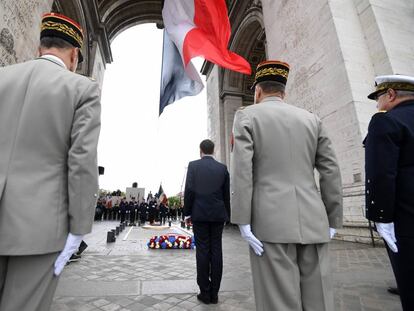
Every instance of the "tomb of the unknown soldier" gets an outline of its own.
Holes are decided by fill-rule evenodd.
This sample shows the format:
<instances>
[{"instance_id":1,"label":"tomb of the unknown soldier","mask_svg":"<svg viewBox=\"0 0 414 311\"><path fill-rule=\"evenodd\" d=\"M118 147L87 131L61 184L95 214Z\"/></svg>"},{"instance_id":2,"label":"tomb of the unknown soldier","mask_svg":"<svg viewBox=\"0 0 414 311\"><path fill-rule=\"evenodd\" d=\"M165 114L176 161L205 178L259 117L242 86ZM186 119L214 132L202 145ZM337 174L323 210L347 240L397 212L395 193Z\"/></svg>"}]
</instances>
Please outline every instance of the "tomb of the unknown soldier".
<instances>
[{"instance_id":1,"label":"tomb of the unknown soldier","mask_svg":"<svg viewBox=\"0 0 414 311\"><path fill-rule=\"evenodd\" d=\"M376 100L388 91L377 88L382 83L375 77L397 75L414 76L414 0L225 0L231 31L228 48L247 60L253 72L249 75L227 69L205 60L199 73L206 79L207 125L208 136L214 143L215 159L232 169L233 136L235 115L255 104L255 74L257 66L268 60L280 60L288 64L289 77L287 81L285 102L314 114L321 120L332 143L340 170L343 200L343 225L329 243L329 263L331 267L335 309L326 311L402 311L400 297L386 290L397 286L387 249L373 222L366 219L366 196L370 194L367 183L364 142L371 119L378 111L376 102L366 97L377 89ZM135 183L122 194L112 195L110 211L98 194L94 194L99 208L90 233L83 236L84 248L62 270L52 304L51 311L98 311L203 310L252 311L256 308L250 256L255 256L241 235L237 225L226 220L222 236L223 268L218 303L204 304L198 297L196 254L197 250L192 223L187 221L183 211L173 216L168 212L151 220L151 201L145 199L146 191ZM77 65L76 73L95 81L102 90L106 66L114 62L110 44L124 31L137 25L153 23L154 31L165 28L162 12L166 0L0 0L0 68L29 61L38 56L39 35L43 14L53 12L66 16L82 29L83 43L79 49L84 61ZM0 195L3 190L3 177L9 169L0 167ZM0 311L20 311L1 308L2 283L0 277ZM6 160L0 156L0 165L5 167ZM314 173L315 180L319 181L319 173ZM180 206L185 198L180 193ZM260 310L265 311L290 311L286 310ZM1 106L6 97L0 99ZM9 232L17 236L20 232Z\"/></svg>"}]
</instances>

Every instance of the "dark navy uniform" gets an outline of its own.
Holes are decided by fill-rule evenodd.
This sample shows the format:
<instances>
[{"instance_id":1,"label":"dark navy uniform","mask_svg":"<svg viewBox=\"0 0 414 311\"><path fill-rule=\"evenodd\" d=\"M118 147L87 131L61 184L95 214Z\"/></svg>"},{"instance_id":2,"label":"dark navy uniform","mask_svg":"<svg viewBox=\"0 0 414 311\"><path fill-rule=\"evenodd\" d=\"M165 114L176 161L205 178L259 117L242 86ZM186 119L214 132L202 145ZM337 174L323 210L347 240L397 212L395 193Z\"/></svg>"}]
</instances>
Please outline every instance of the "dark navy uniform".
<instances>
[{"instance_id":1,"label":"dark navy uniform","mask_svg":"<svg viewBox=\"0 0 414 311\"><path fill-rule=\"evenodd\" d=\"M161 202L159 207L160 213L160 224L165 224L168 211L167 207L162 203Z\"/></svg>"},{"instance_id":2,"label":"dark navy uniform","mask_svg":"<svg viewBox=\"0 0 414 311\"><path fill-rule=\"evenodd\" d=\"M366 217L373 222L387 223L394 222L398 249L396 256L397 268L400 273L396 273L397 283L400 291L404 310L414 310L414 288L413 284L414 280L414 100L409 100L400 103L388 112L380 112L374 115L369 125L367 136L365 140L366 196Z\"/></svg>"},{"instance_id":3,"label":"dark navy uniform","mask_svg":"<svg viewBox=\"0 0 414 311\"><path fill-rule=\"evenodd\" d=\"M136 224L134 224L135 220L135 202L133 201L129 201L127 209L129 213L128 219L129 221L129 225L132 226Z\"/></svg>"},{"instance_id":4,"label":"dark navy uniform","mask_svg":"<svg viewBox=\"0 0 414 311\"><path fill-rule=\"evenodd\" d=\"M139 211L140 217L140 223L144 225L147 219L147 214L148 204L146 202L142 202L140 205Z\"/></svg>"},{"instance_id":5,"label":"dark navy uniform","mask_svg":"<svg viewBox=\"0 0 414 311\"><path fill-rule=\"evenodd\" d=\"M367 136L365 141L366 157L366 217L372 221L385 223L394 222L395 226L396 236L402 236L414 238L414 100L401 103L388 112L380 112L374 115L370 123Z\"/></svg>"},{"instance_id":6,"label":"dark navy uniform","mask_svg":"<svg viewBox=\"0 0 414 311\"><path fill-rule=\"evenodd\" d=\"M121 216L120 220L121 222L125 221L126 217L126 213L128 205L128 203L126 201L122 200L119 206L120 210L120 216Z\"/></svg>"}]
</instances>

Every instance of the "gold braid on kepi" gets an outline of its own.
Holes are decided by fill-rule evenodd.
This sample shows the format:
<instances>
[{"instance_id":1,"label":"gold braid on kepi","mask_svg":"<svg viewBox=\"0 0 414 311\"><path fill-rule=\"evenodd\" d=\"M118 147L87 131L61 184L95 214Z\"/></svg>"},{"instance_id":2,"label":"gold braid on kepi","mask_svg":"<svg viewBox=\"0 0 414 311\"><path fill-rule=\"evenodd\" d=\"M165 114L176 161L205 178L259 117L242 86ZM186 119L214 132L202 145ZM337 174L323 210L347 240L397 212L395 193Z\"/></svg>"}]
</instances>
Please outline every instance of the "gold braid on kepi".
<instances>
[{"instance_id":1,"label":"gold braid on kepi","mask_svg":"<svg viewBox=\"0 0 414 311\"><path fill-rule=\"evenodd\" d=\"M62 39L66 41L75 47L79 48L79 63L83 62L83 56L81 52L83 45L83 31L80 25L76 22L68 17L61 14L55 13L45 13L42 18L40 38L41 39L44 37L57 37Z\"/></svg>"},{"instance_id":2,"label":"gold braid on kepi","mask_svg":"<svg viewBox=\"0 0 414 311\"><path fill-rule=\"evenodd\" d=\"M275 60L270 60L268 61L264 61L258 64L257 66L254 84L253 83L252 90L256 85L256 84L261 82L268 81L274 81L286 85L289 73L290 68L287 63Z\"/></svg>"}]
</instances>

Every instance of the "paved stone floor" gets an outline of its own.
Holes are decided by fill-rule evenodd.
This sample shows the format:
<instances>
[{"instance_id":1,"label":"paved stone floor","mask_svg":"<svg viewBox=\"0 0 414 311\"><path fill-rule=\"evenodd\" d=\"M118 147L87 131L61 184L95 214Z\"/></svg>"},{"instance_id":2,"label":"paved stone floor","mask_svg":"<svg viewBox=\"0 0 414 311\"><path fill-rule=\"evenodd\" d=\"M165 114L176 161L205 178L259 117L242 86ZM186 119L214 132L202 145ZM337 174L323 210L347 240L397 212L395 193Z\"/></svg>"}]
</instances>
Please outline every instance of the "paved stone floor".
<instances>
[{"instance_id":1,"label":"paved stone floor","mask_svg":"<svg viewBox=\"0 0 414 311\"><path fill-rule=\"evenodd\" d=\"M117 242L110 244L106 244L106 232L116 226L117 222L95 222L93 232L84 238L89 246L79 262L72 263L66 267L61 277L51 311L64 311L68 310L85 311L100 310L107 311L194 310L215 310L238 311L255 310L247 245L240 237L237 228L226 228L223 237L224 269L222 285L218 305L202 305L195 299L198 288L196 284L195 250L147 250L146 243L150 236L159 235L160 231L144 229L137 227L127 227L117 238ZM386 290L387 286L395 285L387 256L384 248L345 242L334 242L330 244L331 261L334 274L334 283L336 311L401 311L398 297L388 294ZM173 226L170 232L180 233L181 228Z\"/></svg>"}]
</instances>

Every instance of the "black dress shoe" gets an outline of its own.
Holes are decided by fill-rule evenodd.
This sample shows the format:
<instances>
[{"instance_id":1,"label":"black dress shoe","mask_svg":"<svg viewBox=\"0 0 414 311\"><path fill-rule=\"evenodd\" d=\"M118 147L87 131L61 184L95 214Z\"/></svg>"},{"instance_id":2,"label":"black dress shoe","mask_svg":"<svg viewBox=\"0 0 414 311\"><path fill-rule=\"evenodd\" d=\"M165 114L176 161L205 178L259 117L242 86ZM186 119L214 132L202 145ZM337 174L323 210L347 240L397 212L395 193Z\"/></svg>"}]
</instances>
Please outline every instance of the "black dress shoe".
<instances>
[{"instance_id":1,"label":"black dress shoe","mask_svg":"<svg viewBox=\"0 0 414 311\"><path fill-rule=\"evenodd\" d=\"M396 295L400 295L399 290L397 287L388 287L387 291L392 294Z\"/></svg>"},{"instance_id":2,"label":"black dress shoe","mask_svg":"<svg viewBox=\"0 0 414 311\"><path fill-rule=\"evenodd\" d=\"M216 295L212 295L214 296L210 296L210 303L213 304L217 304L218 302L218 296Z\"/></svg>"},{"instance_id":3,"label":"black dress shoe","mask_svg":"<svg viewBox=\"0 0 414 311\"><path fill-rule=\"evenodd\" d=\"M197 295L197 299L205 304L210 304L210 298L205 296L200 293L200 294Z\"/></svg>"}]
</instances>

